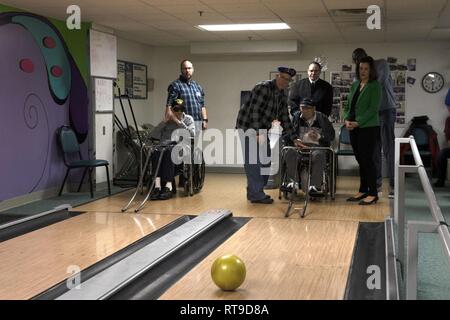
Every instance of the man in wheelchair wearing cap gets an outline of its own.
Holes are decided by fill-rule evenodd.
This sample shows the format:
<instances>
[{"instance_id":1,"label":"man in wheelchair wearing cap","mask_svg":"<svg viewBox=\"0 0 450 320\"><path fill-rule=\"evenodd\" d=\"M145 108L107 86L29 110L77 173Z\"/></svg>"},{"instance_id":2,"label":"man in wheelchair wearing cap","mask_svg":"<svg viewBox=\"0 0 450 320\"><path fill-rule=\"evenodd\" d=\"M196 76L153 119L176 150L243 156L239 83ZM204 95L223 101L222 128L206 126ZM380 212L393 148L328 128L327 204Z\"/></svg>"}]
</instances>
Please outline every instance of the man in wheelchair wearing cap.
<instances>
[{"instance_id":1,"label":"man in wheelchair wearing cap","mask_svg":"<svg viewBox=\"0 0 450 320\"><path fill-rule=\"evenodd\" d=\"M316 110L314 102L310 98L305 98L300 103L300 110L293 112L293 124L294 132L298 134L297 143L300 143L300 150L307 151L309 147L329 147L335 136L335 131L331 123L326 115ZM311 150L311 177L309 190L305 190L308 183L308 168L301 166L301 186L304 192L309 192L310 197L319 197L323 196L322 186L323 176L327 161L327 154L325 150ZM297 166L298 162L302 161L302 155L293 149L288 149L285 155L286 175L280 190L290 192L292 189L291 185L297 182ZM288 138L285 142L290 145Z\"/></svg>"},{"instance_id":2,"label":"man in wheelchair wearing cap","mask_svg":"<svg viewBox=\"0 0 450 320\"><path fill-rule=\"evenodd\" d=\"M179 142L180 137L177 136L176 131L178 129L184 129L188 131L190 136L194 138L195 132L195 123L193 117L184 113L184 101L181 99L176 99L173 104L172 110L174 117L169 120L160 122L150 134L151 139L161 145L163 149L157 149L151 154L152 166L152 174L155 178L155 185L150 197L153 200L166 200L172 198L172 190L176 187L172 184L175 174L175 165L172 160L171 155L172 146ZM162 151L165 149L158 172L153 172L156 171L158 161Z\"/></svg>"}]
</instances>

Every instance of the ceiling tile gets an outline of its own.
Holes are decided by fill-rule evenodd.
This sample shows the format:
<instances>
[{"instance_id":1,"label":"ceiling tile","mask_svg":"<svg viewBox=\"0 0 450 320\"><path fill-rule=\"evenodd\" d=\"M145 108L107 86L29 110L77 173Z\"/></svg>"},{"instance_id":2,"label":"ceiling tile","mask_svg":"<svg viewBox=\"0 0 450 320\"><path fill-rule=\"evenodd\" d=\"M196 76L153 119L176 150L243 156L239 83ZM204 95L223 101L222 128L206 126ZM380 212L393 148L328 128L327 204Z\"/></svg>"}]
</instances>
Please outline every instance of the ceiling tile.
<instances>
[{"instance_id":1,"label":"ceiling tile","mask_svg":"<svg viewBox=\"0 0 450 320\"><path fill-rule=\"evenodd\" d=\"M209 5L212 9L231 19L279 19L267 7L260 3L241 3L237 4L215 4Z\"/></svg>"},{"instance_id":2,"label":"ceiling tile","mask_svg":"<svg viewBox=\"0 0 450 320\"><path fill-rule=\"evenodd\" d=\"M1 3L39 14L64 20L68 16L66 10L68 5L75 4L80 6L83 21L89 21L128 33L136 41L163 45L185 44L191 41L211 41L208 39L241 40L248 40L248 36L252 36L256 39L291 38L298 39L304 43L342 43L352 41L351 37L368 41L383 41L381 34L386 33L386 38L390 41L399 41L448 40L447 31L433 27L450 27L450 0L292 0L120 0L38 0L3 0ZM293 30L264 33L203 33L194 27L199 24L258 23L279 22L280 20L289 24ZM386 16L382 17L382 31L378 34L365 28L366 14L358 17L350 15L343 16L329 15L330 10L341 9L364 8L371 4L386 5ZM203 11L202 17L198 11Z\"/></svg>"},{"instance_id":3,"label":"ceiling tile","mask_svg":"<svg viewBox=\"0 0 450 320\"><path fill-rule=\"evenodd\" d=\"M406 1L388 0L387 3L387 13L388 17L403 16L409 16L407 15L417 16L426 15L430 17L437 17L444 7L447 1L448 0L410 0Z\"/></svg>"},{"instance_id":4,"label":"ceiling tile","mask_svg":"<svg viewBox=\"0 0 450 320\"><path fill-rule=\"evenodd\" d=\"M265 5L272 11L281 17L282 19L294 17L299 17L322 16L328 16L328 13L325 7L323 6L321 1L299 1L273 0L262 0L262 3Z\"/></svg>"},{"instance_id":5,"label":"ceiling tile","mask_svg":"<svg viewBox=\"0 0 450 320\"><path fill-rule=\"evenodd\" d=\"M319 33L313 32L315 33L302 33L301 35L304 42L308 44L321 44L340 43L344 42L344 39L341 34L337 33L333 34L329 34Z\"/></svg>"},{"instance_id":6,"label":"ceiling tile","mask_svg":"<svg viewBox=\"0 0 450 320\"><path fill-rule=\"evenodd\" d=\"M344 0L346 1L338 0L323 0L324 3L328 10L341 9L354 9L367 8L371 5L377 5L381 7L385 6L384 5L384 1L382 0Z\"/></svg>"},{"instance_id":7,"label":"ceiling tile","mask_svg":"<svg viewBox=\"0 0 450 320\"><path fill-rule=\"evenodd\" d=\"M337 32L336 24L332 23L300 23L298 24L289 24L292 29L299 32L333 32L333 31Z\"/></svg>"}]
</instances>

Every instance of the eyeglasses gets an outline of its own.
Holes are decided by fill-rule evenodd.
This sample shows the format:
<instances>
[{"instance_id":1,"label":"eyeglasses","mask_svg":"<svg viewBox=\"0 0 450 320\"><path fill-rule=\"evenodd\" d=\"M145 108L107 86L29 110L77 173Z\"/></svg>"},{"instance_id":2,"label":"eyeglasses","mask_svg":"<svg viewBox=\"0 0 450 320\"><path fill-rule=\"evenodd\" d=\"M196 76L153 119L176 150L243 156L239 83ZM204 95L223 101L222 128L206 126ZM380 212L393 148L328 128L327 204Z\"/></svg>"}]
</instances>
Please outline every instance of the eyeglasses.
<instances>
[{"instance_id":1,"label":"eyeglasses","mask_svg":"<svg viewBox=\"0 0 450 320\"><path fill-rule=\"evenodd\" d=\"M173 110L172 108L173 112L183 112L183 109L177 108L173 108Z\"/></svg>"}]
</instances>

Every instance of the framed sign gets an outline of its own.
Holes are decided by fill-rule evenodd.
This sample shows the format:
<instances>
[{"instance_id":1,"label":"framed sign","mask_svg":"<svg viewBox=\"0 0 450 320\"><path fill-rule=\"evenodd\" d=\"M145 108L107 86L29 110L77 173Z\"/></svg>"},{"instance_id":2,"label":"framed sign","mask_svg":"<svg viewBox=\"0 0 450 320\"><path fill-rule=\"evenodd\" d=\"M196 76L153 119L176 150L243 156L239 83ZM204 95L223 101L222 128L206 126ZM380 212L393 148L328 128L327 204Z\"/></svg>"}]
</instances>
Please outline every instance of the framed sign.
<instances>
[{"instance_id":1,"label":"framed sign","mask_svg":"<svg viewBox=\"0 0 450 320\"><path fill-rule=\"evenodd\" d=\"M95 92L94 96L95 100L95 108L96 112L113 112L113 80L100 78L95 78L94 84L95 86Z\"/></svg>"},{"instance_id":2,"label":"framed sign","mask_svg":"<svg viewBox=\"0 0 450 320\"><path fill-rule=\"evenodd\" d=\"M344 107L347 103L347 99L350 92L351 87L355 79L356 75L355 71L335 71L330 73L331 84L333 88L333 102L331 114L331 119L332 123L343 123L343 111Z\"/></svg>"},{"instance_id":3,"label":"framed sign","mask_svg":"<svg viewBox=\"0 0 450 320\"><path fill-rule=\"evenodd\" d=\"M147 85L147 67L146 65L129 62L118 60L117 63L117 85L122 95L127 94L129 95L130 99L147 99L148 86ZM115 89L115 96L118 97L119 93L118 89Z\"/></svg>"}]
</instances>

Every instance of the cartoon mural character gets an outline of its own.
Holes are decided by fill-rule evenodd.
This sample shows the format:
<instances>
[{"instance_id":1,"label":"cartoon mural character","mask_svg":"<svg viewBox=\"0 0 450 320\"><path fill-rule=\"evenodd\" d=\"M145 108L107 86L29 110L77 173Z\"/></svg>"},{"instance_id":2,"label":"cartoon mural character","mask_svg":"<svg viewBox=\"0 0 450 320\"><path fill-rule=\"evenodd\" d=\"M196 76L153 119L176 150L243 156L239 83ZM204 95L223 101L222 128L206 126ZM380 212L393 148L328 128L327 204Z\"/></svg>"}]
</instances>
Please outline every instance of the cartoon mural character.
<instances>
[{"instance_id":1,"label":"cartoon mural character","mask_svg":"<svg viewBox=\"0 0 450 320\"><path fill-rule=\"evenodd\" d=\"M65 168L58 147L55 132L58 127L69 123L74 130L80 144L87 140L88 132L88 107L87 87L59 31L49 20L33 14L8 12L0 14L0 171L0 200L8 199L36 191L57 187L63 178ZM83 146L83 153L87 152L87 146Z\"/></svg>"}]
</instances>

